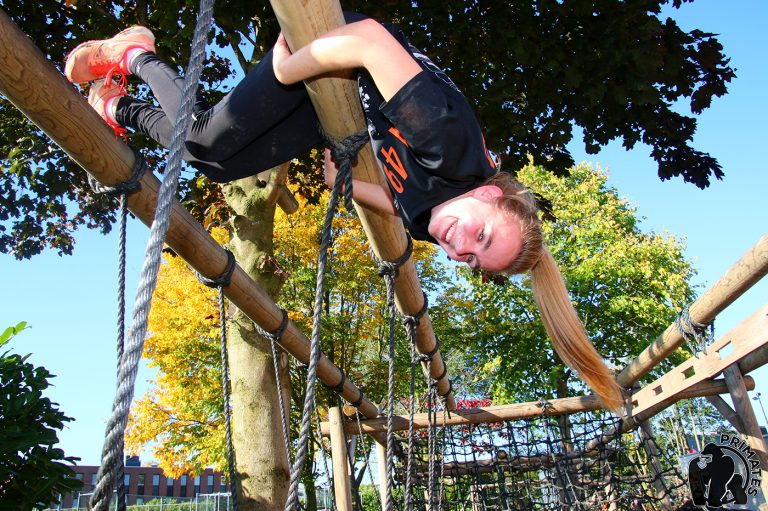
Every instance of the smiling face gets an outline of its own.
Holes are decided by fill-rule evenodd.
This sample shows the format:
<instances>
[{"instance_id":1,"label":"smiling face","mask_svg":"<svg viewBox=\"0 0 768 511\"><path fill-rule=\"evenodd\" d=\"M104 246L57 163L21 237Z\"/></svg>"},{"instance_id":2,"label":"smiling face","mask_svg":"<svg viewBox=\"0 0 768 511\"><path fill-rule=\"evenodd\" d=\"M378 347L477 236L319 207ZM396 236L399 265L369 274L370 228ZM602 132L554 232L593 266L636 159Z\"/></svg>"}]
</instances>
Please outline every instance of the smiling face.
<instances>
[{"instance_id":1,"label":"smiling face","mask_svg":"<svg viewBox=\"0 0 768 511\"><path fill-rule=\"evenodd\" d=\"M460 196L433 207L428 231L452 260L466 262L470 267L493 271L499 271L509 267L519 254L522 246L521 224L513 217L496 207L494 200L503 193L500 188L486 184Z\"/></svg>"}]
</instances>

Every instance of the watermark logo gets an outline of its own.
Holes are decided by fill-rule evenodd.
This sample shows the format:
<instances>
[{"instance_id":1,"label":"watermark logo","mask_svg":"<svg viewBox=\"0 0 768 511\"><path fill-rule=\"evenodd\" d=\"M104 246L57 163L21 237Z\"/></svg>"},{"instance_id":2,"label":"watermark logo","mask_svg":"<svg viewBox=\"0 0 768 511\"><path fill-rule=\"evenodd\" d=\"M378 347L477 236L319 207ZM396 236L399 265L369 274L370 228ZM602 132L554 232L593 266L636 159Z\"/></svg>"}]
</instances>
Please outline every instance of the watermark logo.
<instances>
[{"instance_id":1,"label":"watermark logo","mask_svg":"<svg viewBox=\"0 0 768 511\"><path fill-rule=\"evenodd\" d=\"M693 504L707 510L719 509L730 504L746 504L748 497L757 495L760 487L761 479L759 459L757 455L739 435L721 434L719 443L708 443L702 452L690 460L688 467L689 483Z\"/></svg>"}]
</instances>

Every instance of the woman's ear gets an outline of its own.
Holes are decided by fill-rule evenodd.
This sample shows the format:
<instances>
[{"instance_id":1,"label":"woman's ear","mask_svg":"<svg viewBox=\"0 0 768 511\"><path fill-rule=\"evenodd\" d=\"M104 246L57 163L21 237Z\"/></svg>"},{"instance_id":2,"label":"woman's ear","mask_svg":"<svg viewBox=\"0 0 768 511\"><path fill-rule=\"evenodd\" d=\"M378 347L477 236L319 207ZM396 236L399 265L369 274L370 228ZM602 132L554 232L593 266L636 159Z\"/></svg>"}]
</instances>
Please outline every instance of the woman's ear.
<instances>
[{"instance_id":1,"label":"woman's ear","mask_svg":"<svg viewBox=\"0 0 768 511\"><path fill-rule=\"evenodd\" d=\"M484 202L492 202L498 197L502 196L503 192L499 186L493 185L484 185L474 189L472 196L475 198Z\"/></svg>"}]
</instances>

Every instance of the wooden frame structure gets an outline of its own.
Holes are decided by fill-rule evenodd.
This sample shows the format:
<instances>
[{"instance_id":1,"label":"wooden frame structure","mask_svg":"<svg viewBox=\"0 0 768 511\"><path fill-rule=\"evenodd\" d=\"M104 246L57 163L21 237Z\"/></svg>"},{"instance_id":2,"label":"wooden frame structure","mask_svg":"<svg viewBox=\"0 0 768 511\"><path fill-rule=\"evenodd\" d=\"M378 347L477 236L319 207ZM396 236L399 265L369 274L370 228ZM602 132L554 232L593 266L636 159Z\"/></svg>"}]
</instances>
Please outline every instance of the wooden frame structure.
<instances>
[{"instance_id":1,"label":"wooden frame structure","mask_svg":"<svg viewBox=\"0 0 768 511\"><path fill-rule=\"evenodd\" d=\"M594 449L598 443L637 428L647 437L653 436L648 420L679 400L696 397L707 397L746 440L760 458L762 474L761 487L764 495L768 497L768 454L747 391L754 389L755 383L748 373L768 363L768 303L706 349L633 394L628 404L629 410L620 430L611 429L585 448L582 454ZM763 235L721 278L690 306L690 315L694 321L708 323L720 312L768 273L768 235ZM529 402L510 405L453 410L445 425L479 424L535 417L545 413L540 402ZM632 385L685 341L674 323L617 376L620 383ZM588 395L549 401L545 414L553 416L604 409L596 396ZM360 429L365 433L379 435L387 429L386 418L360 420ZM409 416L394 416L393 429L400 432L409 428ZM429 428L428 413L414 415L413 429ZM347 419L342 427L351 435L358 433L358 426ZM718 395L730 393L736 407L735 411ZM446 472L468 470L449 464L444 467ZM321 429L322 435L329 436L329 425L323 422ZM661 504L663 509L672 509L669 500L663 497ZM661 468L653 460L650 469L656 474ZM377 453L380 461L384 459L383 447ZM489 467L475 467L485 471ZM714 379L721 374L725 376L721 379ZM649 451L649 460L655 454Z\"/></svg>"}]
</instances>

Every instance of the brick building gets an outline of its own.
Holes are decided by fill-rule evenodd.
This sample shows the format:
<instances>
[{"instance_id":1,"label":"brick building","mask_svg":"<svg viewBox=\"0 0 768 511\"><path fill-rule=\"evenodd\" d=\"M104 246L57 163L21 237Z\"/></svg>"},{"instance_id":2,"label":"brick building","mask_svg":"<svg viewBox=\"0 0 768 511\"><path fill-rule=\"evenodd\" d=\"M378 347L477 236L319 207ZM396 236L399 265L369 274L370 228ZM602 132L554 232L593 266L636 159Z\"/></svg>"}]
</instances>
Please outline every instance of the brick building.
<instances>
[{"instance_id":1,"label":"brick building","mask_svg":"<svg viewBox=\"0 0 768 511\"><path fill-rule=\"evenodd\" d=\"M125 462L123 483L126 487L128 498L127 505L142 504L158 498L170 499L189 500L200 494L229 493L229 488L224 474L208 468L200 475L193 476L183 475L178 478L168 478L158 466L141 466L138 457L128 457ZM64 509L78 507L85 508L95 487L97 479L98 466L74 466L77 478L82 480L84 484L81 491L62 496L59 508Z\"/></svg>"}]
</instances>

